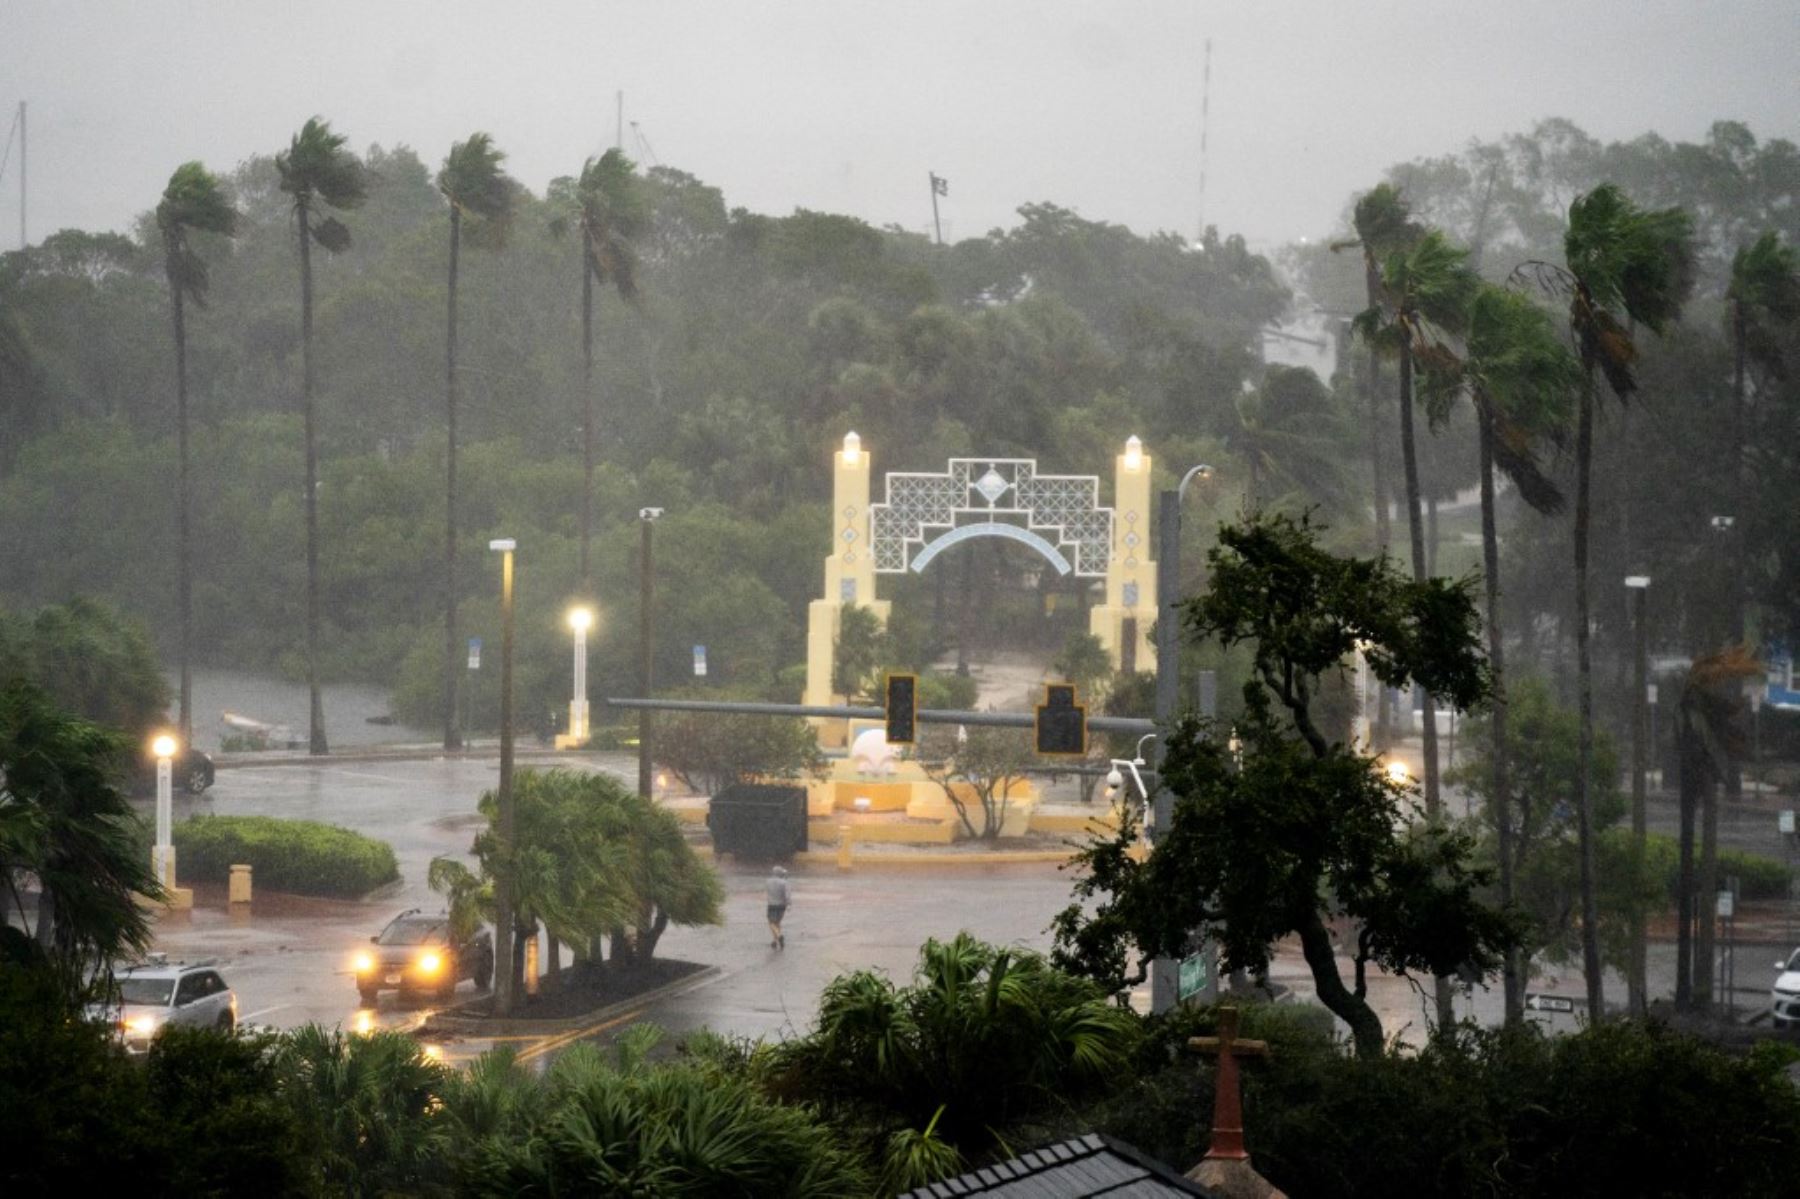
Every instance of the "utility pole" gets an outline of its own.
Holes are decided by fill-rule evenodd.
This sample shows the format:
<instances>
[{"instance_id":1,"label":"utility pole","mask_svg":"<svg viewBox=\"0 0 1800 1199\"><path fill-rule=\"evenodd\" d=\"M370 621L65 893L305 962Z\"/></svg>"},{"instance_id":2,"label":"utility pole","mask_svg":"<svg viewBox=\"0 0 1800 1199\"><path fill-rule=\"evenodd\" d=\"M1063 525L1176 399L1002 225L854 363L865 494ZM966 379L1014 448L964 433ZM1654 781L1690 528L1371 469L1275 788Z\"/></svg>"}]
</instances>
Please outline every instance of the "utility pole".
<instances>
[{"instance_id":1,"label":"utility pole","mask_svg":"<svg viewBox=\"0 0 1800 1199\"><path fill-rule=\"evenodd\" d=\"M1632 761L1631 854L1634 872L1642 871L1647 845L1646 801L1647 797L1646 767L1648 734L1648 670L1646 602L1650 577L1642 575L1626 577L1625 584L1632 597L1635 648L1635 691L1632 732ZM1647 1015L1647 957L1645 915L1640 905L1633 902L1628 982L1628 1012L1636 1019Z\"/></svg>"},{"instance_id":2,"label":"utility pole","mask_svg":"<svg viewBox=\"0 0 1800 1199\"><path fill-rule=\"evenodd\" d=\"M935 172L928 172L930 184L936 245L942 246L943 242L939 215L938 196L947 196L947 179L936 176Z\"/></svg>"},{"instance_id":3,"label":"utility pole","mask_svg":"<svg viewBox=\"0 0 1800 1199\"><path fill-rule=\"evenodd\" d=\"M1158 494L1158 530L1156 660L1154 715L1160 733L1155 742L1156 780L1152 808L1154 826L1152 844L1166 836L1172 819L1173 797L1164 783L1163 762L1167 752L1166 741L1174 722L1179 683L1179 656L1178 619L1180 535L1180 497L1178 491L1170 488ZM1151 1009L1154 1014L1169 1011L1177 1002L1177 963L1166 956L1153 959L1150 966Z\"/></svg>"}]
</instances>

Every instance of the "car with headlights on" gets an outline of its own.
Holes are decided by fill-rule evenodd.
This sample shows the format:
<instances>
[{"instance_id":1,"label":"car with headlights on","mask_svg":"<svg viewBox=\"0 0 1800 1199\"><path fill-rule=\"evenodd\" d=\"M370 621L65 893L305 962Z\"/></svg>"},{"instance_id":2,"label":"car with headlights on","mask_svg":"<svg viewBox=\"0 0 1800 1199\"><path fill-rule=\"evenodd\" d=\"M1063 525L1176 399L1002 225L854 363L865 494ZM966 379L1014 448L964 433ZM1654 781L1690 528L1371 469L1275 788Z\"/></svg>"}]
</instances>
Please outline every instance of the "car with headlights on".
<instances>
[{"instance_id":1,"label":"car with headlights on","mask_svg":"<svg viewBox=\"0 0 1800 1199\"><path fill-rule=\"evenodd\" d=\"M212 961L170 963L157 954L149 962L114 973L111 1001L89 1009L90 1017L109 1023L129 1053L144 1054L160 1028L171 1025L215 1028L230 1034L237 1026L238 1000Z\"/></svg>"},{"instance_id":2,"label":"car with headlights on","mask_svg":"<svg viewBox=\"0 0 1800 1199\"><path fill-rule=\"evenodd\" d=\"M494 954L490 932L485 927L462 939L455 935L447 915L426 915L414 908L395 917L380 933L370 938L370 947L353 953L351 965L362 1006L373 1007L380 991L391 990L406 995L425 995L442 1000L451 997L461 979L472 979L478 989L487 989L493 977Z\"/></svg>"}]
</instances>

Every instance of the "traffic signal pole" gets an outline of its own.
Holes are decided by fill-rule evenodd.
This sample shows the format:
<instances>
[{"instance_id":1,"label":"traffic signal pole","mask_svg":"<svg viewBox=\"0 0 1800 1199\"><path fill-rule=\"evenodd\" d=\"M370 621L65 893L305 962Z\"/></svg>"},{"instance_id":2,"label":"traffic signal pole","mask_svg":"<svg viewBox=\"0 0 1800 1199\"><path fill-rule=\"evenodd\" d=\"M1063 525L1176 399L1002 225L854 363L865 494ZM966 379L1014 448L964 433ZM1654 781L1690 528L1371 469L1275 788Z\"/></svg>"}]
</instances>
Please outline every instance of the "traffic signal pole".
<instances>
[{"instance_id":1,"label":"traffic signal pole","mask_svg":"<svg viewBox=\"0 0 1800 1199\"><path fill-rule=\"evenodd\" d=\"M1158 494L1157 621L1155 635L1157 654L1154 706L1155 726L1163 731L1172 727L1179 691L1179 617L1178 608L1180 573L1180 493L1173 488ZM1155 739L1153 762L1156 773L1155 790L1151 802L1154 819L1150 834L1152 846L1166 834L1172 819L1173 795L1162 783L1164 759L1167 751L1165 733ZM1162 1013L1171 1010L1177 1002L1177 964L1174 959L1159 956L1151 961L1149 977L1152 1013Z\"/></svg>"}]
</instances>

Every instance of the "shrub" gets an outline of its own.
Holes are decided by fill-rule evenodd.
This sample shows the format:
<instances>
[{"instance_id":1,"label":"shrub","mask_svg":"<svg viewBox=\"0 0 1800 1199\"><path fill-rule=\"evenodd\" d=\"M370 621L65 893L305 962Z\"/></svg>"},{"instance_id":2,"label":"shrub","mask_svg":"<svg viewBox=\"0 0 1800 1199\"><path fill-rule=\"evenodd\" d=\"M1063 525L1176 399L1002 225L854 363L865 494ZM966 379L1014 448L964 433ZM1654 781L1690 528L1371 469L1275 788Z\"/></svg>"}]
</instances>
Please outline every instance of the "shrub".
<instances>
[{"instance_id":1,"label":"shrub","mask_svg":"<svg viewBox=\"0 0 1800 1199\"><path fill-rule=\"evenodd\" d=\"M188 880L218 883L227 882L232 864L252 865L257 887L298 894L335 897L358 897L399 877L397 863L390 845L348 830L315 822L259 816L215 816L201 815L174 826L173 835L180 878Z\"/></svg>"},{"instance_id":2,"label":"shrub","mask_svg":"<svg viewBox=\"0 0 1800 1199\"><path fill-rule=\"evenodd\" d=\"M1789 895L1790 868L1780 861L1738 850L1721 848L1717 855L1717 871L1721 889L1729 877L1737 876L1740 886L1739 898L1743 900L1784 899ZM1650 833L1647 842L1647 858L1662 879L1671 905L1675 902L1679 865L1678 841L1670 835ZM1696 869L1698 869L1698 846L1696 846Z\"/></svg>"}]
</instances>

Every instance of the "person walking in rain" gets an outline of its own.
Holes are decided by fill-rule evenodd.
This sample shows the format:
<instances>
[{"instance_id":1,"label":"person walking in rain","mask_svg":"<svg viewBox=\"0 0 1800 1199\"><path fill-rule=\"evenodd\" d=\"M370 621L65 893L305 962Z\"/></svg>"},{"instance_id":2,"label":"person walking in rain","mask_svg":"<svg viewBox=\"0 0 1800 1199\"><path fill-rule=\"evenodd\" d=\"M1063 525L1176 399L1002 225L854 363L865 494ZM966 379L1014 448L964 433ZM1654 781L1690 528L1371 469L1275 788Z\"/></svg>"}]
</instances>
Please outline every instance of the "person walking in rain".
<instances>
[{"instance_id":1,"label":"person walking in rain","mask_svg":"<svg viewBox=\"0 0 1800 1199\"><path fill-rule=\"evenodd\" d=\"M767 919L772 938L771 948L785 949L785 937L782 930L782 921L791 895L785 867L776 865L766 883Z\"/></svg>"}]
</instances>

